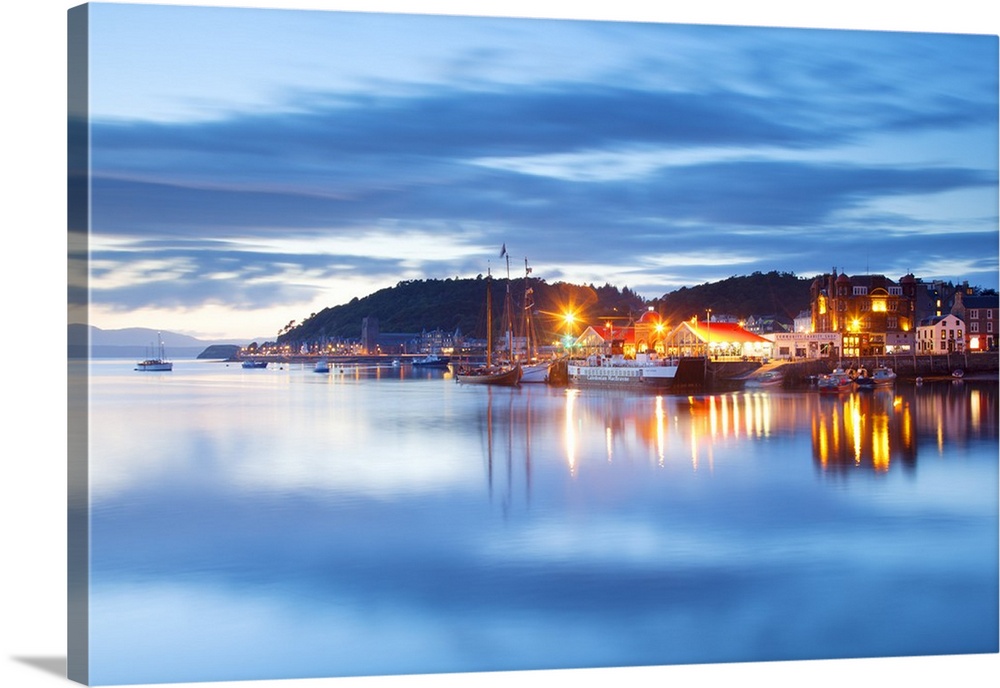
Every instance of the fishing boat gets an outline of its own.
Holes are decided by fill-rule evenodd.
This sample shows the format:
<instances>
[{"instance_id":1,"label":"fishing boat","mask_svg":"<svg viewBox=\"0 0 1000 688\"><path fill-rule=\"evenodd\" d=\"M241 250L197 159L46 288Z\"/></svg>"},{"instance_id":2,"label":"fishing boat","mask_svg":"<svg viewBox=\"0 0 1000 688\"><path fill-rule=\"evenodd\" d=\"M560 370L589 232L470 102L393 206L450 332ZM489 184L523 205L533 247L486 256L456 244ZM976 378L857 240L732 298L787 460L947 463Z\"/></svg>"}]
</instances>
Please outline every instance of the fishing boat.
<instances>
[{"instance_id":1,"label":"fishing boat","mask_svg":"<svg viewBox=\"0 0 1000 688\"><path fill-rule=\"evenodd\" d=\"M884 366L878 366L871 374L857 377L854 381L859 389L871 389L891 386L895 380L897 376L892 369Z\"/></svg>"},{"instance_id":2,"label":"fishing boat","mask_svg":"<svg viewBox=\"0 0 1000 688\"><path fill-rule=\"evenodd\" d=\"M838 367L828 374L821 375L817 383L818 388L821 393L839 393L852 390L854 386L854 379L847 371L842 368Z\"/></svg>"},{"instance_id":3,"label":"fishing boat","mask_svg":"<svg viewBox=\"0 0 1000 688\"><path fill-rule=\"evenodd\" d=\"M137 364L135 370L140 371L172 371L172 362L166 360L162 339L158 333L159 346L158 349L158 356L151 356Z\"/></svg>"},{"instance_id":4,"label":"fishing boat","mask_svg":"<svg viewBox=\"0 0 1000 688\"><path fill-rule=\"evenodd\" d=\"M570 384L580 386L663 388L673 385L680 364L676 359L662 358L652 353L641 353L632 358L626 358L621 354L595 354L583 359L570 360L566 368Z\"/></svg>"},{"instance_id":5,"label":"fishing boat","mask_svg":"<svg viewBox=\"0 0 1000 688\"><path fill-rule=\"evenodd\" d=\"M477 367L459 366L455 376L457 382L468 384L480 384L510 386L515 386L520 383L522 375L522 365L517 362L494 361L493 350L491 276L488 272L486 280L486 296L487 344L485 364ZM507 351L511 353L513 337L510 320L510 291L508 278L504 316L504 329L507 339ZM500 257L506 254L505 245Z\"/></svg>"},{"instance_id":6,"label":"fishing boat","mask_svg":"<svg viewBox=\"0 0 1000 688\"><path fill-rule=\"evenodd\" d=\"M316 363L314 367L314 372L319 373L329 373L330 371L329 361L325 358L320 358Z\"/></svg>"},{"instance_id":7,"label":"fishing boat","mask_svg":"<svg viewBox=\"0 0 1000 688\"><path fill-rule=\"evenodd\" d=\"M267 367L268 363L266 360L252 360L249 359L242 361L242 368L247 369L263 369Z\"/></svg>"}]
</instances>

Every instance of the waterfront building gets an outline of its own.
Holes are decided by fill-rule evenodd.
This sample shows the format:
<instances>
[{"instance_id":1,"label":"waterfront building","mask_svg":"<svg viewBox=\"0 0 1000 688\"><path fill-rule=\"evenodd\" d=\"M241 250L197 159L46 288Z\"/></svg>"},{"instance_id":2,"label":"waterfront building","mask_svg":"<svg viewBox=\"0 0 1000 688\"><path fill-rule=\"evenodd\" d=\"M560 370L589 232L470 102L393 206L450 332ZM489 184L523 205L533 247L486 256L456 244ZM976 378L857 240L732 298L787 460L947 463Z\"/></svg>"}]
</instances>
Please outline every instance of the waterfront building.
<instances>
[{"instance_id":1,"label":"waterfront building","mask_svg":"<svg viewBox=\"0 0 1000 688\"><path fill-rule=\"evenodd\" d=\"M962 320L966 326L966 336L967 350L971 352L993 351L997 349L996 328L1000 318L1000 296L995 294L989 295L972 294L966 283L965 288L956 291L951 313Z\"/></svg>"},{"instance_id":2,"label":"waterfront building","mask_svg":"<svg viewBox=\"0 0 1000 688\"><path fill-rule=\"evenodd\" d=\"M572 342L573 349L587 355L594 353L609 353L613 355L622 355L626 358L635 358L636 354L651 353L664 354L666 346L667 325L653 309L649 309L638 319L626 325L617 325L610 319L606 320L603 325L589 326Z\"/></svg>"},{"instance_id":3,"label":"waterfront building","mask_svg":"<svg viewBox=\"0 0 1000 688\"><path fill-rule=\"evenodd\" d=\"M456 348L460 348L463 344L463 339L460 328L457 328L453 331L444 331L439 328L432 331L423 330L420 335L417 344L419 353L450 353Z\"/></svg>"},{"instance_id":4,"label":"waterfront building","mask_svg":"<svg viewBox=\"0 0 1000 688\"><path fill-rule=\"evenodd\" d=\"M362 319L362 332L361 343L364 353L371 355L379 352L378 342L379 334L379 321L377 317L373 316L369 316Z\"/></svg>"},{"instance_id":5,"label":"waterfront building","mask_svg":"<svg viewBox=\"0 0 1000 688\"><path fill-rule=\"evenodd\" d=\"M768 358L772 355L773 343L767 339L749 331L738 323L724 322L717 322L713 319L701 321L694 318L682 322L672 329L665 339L667 356L707 356L713 359L725 358L748 359L757 359Z\"/></svg>"},{"instance_id":6,"label":"waterfront building","mask_svg":"<svg viewBox=\"0 0 1000 688\"><path fill-rule=\"evenodd\" d=\"M834 269L831 274L818 277L811 286L810 294L813 332L839 333L842 339L840 351L830 351L831 355L841 355L850 357L880 355L911 350L916 320L917 280L911 273L896 282L882 275L849 276Z\"/></svg>"},{"instance_id":7,"label":"waterfront building","mask_svg":"<svg viewBox=\"0 0 1000 688\"><path fill-rule=\"evenodd\" d=\"M840 351L842 344L842 335L838 333L822 333L796 330L795 332L779 332L761 335L772 342L772 358L785 360L800 359L817 359L831 356L836 352Z\"/></svg>"},{"instance_id":8,"label":"waterfront building","mask_svg":"<svg viewBox=\"0 0 1000 688\"><path fill-rule=\"evenodd\" d=\"M939 316L931 316L923 320L918 324L916 338L917 352L921 354L937 354L960 353L965 351L965 324L957 315L950 314Z\"/></svg>"}]
</instances>

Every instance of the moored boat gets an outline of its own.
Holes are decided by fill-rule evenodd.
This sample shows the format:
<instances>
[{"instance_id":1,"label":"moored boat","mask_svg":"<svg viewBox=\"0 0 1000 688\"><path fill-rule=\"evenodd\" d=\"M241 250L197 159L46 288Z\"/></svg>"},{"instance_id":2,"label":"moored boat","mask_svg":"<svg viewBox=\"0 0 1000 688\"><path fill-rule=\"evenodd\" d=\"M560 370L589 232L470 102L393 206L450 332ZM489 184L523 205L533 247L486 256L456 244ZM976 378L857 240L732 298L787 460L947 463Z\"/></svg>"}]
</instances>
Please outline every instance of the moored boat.
<instances>
[{"instance_id":1,"label":"moored boat","mask_svg":"<svg viewBox=\"0 0 1000 688\"><path fill-rule=\"evenodd\" d=\"M883 387L887 387L893 384L897 376L892 369L884 366L880 366L869 375L858 376L854 381L859 389L871 389Z\"/></svg>"},{"instance_id":2,"label":"moored boat","mask_svg":"<svg viewBox=\"0 0 1000 688\"><path fill-rule=\"evenodd\" d=\"M521 380L522 368L518 363L512 366L495 365L472 368L460 368L456 375L457 381L461 383L474 384L487 384L503 386L517 386Z\"/></svg>"},{"instance_id":3,"label":"moored boat","mask_svg":"<svg viewBox=\"0 0 1000 688\"><path fill-rule=\"evenodd\" d=\"M435 354L429 354L423 357L413 360L412 365L418 367L447 368L450 362L450 357L442 356Z\"/></svg>"},{"instance_id":4,"label":"moored boat","mask_svg":"<svg viewBox=\"0 0 1000 688\"><path fill-rule=\"evenodd\" d=\"M528 383L544 383L548 381L549 374L550 362L541 362L537 363L526 363L521 366L522 371L521 382Z\"/></svg>"},{"instance_id":5,"label":"moored boat","mask_svg":"<svg viewBox=\"0 0 1000 688\"><path fill-rule=\"evenodd\" d=\"M493 356L492 308L491 277L488 271L486 282L486 306L487 336L486 361L484 366L474 368L461 366L456 371L455 378L458 383L516 386L521 382L522 368L519 363L495 363ZM504 329L507 339L507 351L512 353L512 332L510 318L510 291L508 278L504 312ZM505 245L500 257L506 254Z\"/></svg>"},{"instance_id":6,"label":"moored boat","mask_svg":"<svg viewBox=\"0 0 1000 688\"><path fill-rule=\"evenodd\" d=\"M319 373L330 373L330 368L328 360L323 358L316 362L314 368L314 372Z\"/></svg>"},{"instance_id":7,"label":"moored boat","mask_svg":"<svg viewBox=\"0 0 1000 688\"><path fill-rule=\"evenodd\" d=\"M779 371L771 370L750 377L745 380L744 385L747 388L759 388L780 386L784 380L784 375Z\"/></svg>"},{"instance_id":8,"label":"moored boat","mask_svg":"<svg viewBox=\"0 0 1000 688\"><path fill-rule=\"evenodd\" d=\"M673 384L679 367L677 360L660 358L652 354L637 354L635 358L626 358L619 354L614 355L592 355L583 360L571 360L568 364L568 379L570 383L581 386L628 387L648 387L659 388L668 387Z\"/></svg>"},{"instance_id":9,"label":"moored boat","mask_svg":"<svg viewBox=\"0 0 1000 688\"><path fill-rule=\"evenodd\" d=\"M267 361L253 360L248 359L241 362L244 369L263 369L267 367L268 363Z\"/></svg>"},{"instance_id":10,"label":"moored boat","mask_svg":"<svg viewBox=\"0 0 1000 688\"><path fill-rule=\"evenodd\" d=\"M820 376L817 384L818 388L821 393L839 393L852 390L854 385L854 380L847 371L838 367L830 373Z\"/></svg>"},{"instance_id":11,"label":"moored boat","mask_svg":"<svg viewBox=\"0 0 1000 688\"><path fill-rule=\"evenodd\" d=\"M150 357L136 364L135 371L172 371L172 362L166 360L164 346L162 340L158 333L159 347L159 355Z\"/></svg>"}]
</instances>

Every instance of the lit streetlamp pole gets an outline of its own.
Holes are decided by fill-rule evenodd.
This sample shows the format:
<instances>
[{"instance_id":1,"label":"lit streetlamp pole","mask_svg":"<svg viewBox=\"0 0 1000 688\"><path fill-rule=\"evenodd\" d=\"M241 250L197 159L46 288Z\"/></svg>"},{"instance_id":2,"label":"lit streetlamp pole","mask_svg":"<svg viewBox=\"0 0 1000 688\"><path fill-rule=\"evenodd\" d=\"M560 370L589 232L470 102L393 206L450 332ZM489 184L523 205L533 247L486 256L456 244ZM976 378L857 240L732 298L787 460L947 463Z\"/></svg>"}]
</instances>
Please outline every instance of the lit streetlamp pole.
<instances>
[{"instance_id":1,"label":"lit streetlamp pole","mask_svg":"<svg viewBox=\"0 0 1000 688\"><path fill-rule=\"evenodd\" d=\"M707 317L706 354L708 358L710 358L711 350L710 351L711 341L711 310L710 307L707 311Z\"/></svg>"}]
</instances>

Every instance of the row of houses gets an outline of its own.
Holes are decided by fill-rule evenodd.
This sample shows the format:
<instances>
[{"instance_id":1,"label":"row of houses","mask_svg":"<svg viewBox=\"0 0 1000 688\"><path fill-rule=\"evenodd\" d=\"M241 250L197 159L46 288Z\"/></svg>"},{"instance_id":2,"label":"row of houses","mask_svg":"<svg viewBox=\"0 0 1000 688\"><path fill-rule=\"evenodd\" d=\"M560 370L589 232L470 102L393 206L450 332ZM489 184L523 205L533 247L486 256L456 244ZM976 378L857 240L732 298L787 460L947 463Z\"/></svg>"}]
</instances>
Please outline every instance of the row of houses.
<instances>
[{"instance_id":1,"label":"row of houses","mask_svg":"<svg viewBox=\"0 0 1000 688\"><path fill-rule=\"evenodd\" d=\"M871 356L912 353L931 354L990 351L997 350L996 327L1000 317L1000 297L995 294L979 294L966 283L955 288L940 282L924 283L909 274L896 281L881 275L850 276L834 271L816 278L810 288L811 305L791 322L772 316L752 316L742 323L729 316L714 316L707 310L705 320L693 319L670 326L651 310L627 326L615 326L611 321L587 327L569 346L586 351L608 349L628 357L652 351L663 356L702 356L751 359L766 358L789 359Z\"/></svg>"}]
</instances>

